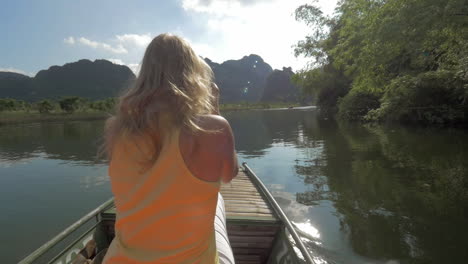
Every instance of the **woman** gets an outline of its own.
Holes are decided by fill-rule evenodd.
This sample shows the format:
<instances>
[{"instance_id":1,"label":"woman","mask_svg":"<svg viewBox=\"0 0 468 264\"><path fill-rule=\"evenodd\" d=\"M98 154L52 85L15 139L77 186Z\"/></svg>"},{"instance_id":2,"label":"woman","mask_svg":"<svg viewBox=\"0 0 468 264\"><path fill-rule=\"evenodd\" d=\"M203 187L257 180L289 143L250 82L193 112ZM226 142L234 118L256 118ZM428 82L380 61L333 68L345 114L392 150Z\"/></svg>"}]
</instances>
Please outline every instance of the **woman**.
<instances>
[{"instance_id":1,"label":"woman","mask_svg":"<svg viewBox=\"0 0 468 264\"><path fill-rule=\"evenodd\" d=\"M237 173L238 167L232 132L229 123L219 115L218 102L219 91L213 83L213 74L209 66L197 56L187 42L175 35L163 34L153 39L147 48L135 85L121 96L116 115L107 121L105 133L105 147L110 159L109 174L117 211L115 227L116 235L105 256L103 263L233 263L232 254L226 234L222 198L219 194L220 182L229 182ZM215 226L215 217L218 221Z\"/></svg>"}]
</instances>

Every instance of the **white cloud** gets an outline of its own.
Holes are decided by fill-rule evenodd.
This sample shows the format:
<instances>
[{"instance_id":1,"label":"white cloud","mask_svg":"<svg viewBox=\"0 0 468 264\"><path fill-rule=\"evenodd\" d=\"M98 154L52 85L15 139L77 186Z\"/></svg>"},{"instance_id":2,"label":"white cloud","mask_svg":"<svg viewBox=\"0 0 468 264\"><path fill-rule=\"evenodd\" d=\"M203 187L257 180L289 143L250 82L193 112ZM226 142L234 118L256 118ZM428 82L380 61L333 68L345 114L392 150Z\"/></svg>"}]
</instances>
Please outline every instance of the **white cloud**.
<instances>
[{"instance_id":1,"label":"white cloud","mask_svg":"<svg viewBox=\"0 0 468 264\"><path fill-rule=\"evenodd\" d=\"M72 45L75 44L75 40L74 38L70 36L70 37L64 39L64 43Z\"/></svg>"},{"instance_id":2,"label":"white cloud","mask_svg":"<svg viewBox=\"0 0 468 264\"><path fill-rule=\"evenodd\" d=\"M206 13L219 16L228 15L235 13L242 9L241 3L237 1L212 1L190 0L183 0L182 6L185 10L189 11L193 11L202 13Z\"/></svg>"},{"instance_id":3,"label":"white cloud","mask_svg":"<svg viewBox=\"0 0 468 264\"><path fill-rule=\"evenodd\" d=\"M182 6L186 12L193 14L196 19L203 17L205 25L205 31L198 41L192 44L197 53L218 62L222 62L229 59L237 59L250 54L258 54L274 68L281 68L285 66L292 66L295 71L307 65L308 59L294 57L293 46L311 31L305 24L296 21L293 14L296 8L305 3L305 0L272 0L268 1L258 0L254 1L238 0L182 0ZM338 0L322 0L317 4L322 7L325 13L331 14Z\"/></svg>"},{"instance_id":4,"label":"white cloud","mask_svg":"<svg viewBox=\"0 0 468 264\"><path fill-rule=\"evenodd\" d=\"M108 58L110 59L106 59L109 61L115 64L120 65L125 65L125 63L120 59Z\"/></svg>"},{"instance_id":5,"label":"white cloud","mask_svg":"<svg viewBox=\"0 0 468 264\"><path fill-rule=\"evenodd\" d=\"M130 63L132 64L127 64L128 67L137 75L139 73L141 66L140 64L136 63Z\"/></svg>"},{"instance_id":6,"label":"white cloud","mask_svg":"<svg viewBox=\"0 0 468 264\"><path fill-rule=\"evenodd\" d=\"M117 35L116 38L120 43L121 44L126 46L130 44L130 45L134 45L138 47L143 47L145 48L152 40L152 36L148 33L140 35L136 34L129 34Z\"/></svg>"},{"instance_id":7,"label":"white cloud","mask_svg":"<svg viewBox=\"0 0 468 264\"><path fill-rule=\"evenodd\" d=\"M186 10L191 10L199 12L203 12L212 14L217 15L234 15L245 7L253 6L259 3L266 2L270 2L270 0L182 0L182 7Z\"/></svg>"},{"instance_id":8,"label":"white cloud","mask_svg":"<svg viewBox=\"0 0 468 264\"><path fill-rule=\"evenodd\" d=\"M98 49L102 49L113 53L120 54L128 53L127 49L121 44L120 43L115 46L115 47L110 45L110 44L94 41L88 39L83 37L82 37L78 39L78 42L86 46L93 47L91 48Z\"/></svg>"},{"instance_id":9,"label":"white cloud","mask_svg":"<svg viewBox=\"0 0 468 264\"><path fill-rule=\"evenodd\" d=\"M0 67L0 72L10 72L17 73L29 76L34 76L34 74L25 72L25 71L10 67L8 67L4 68Z\"/></svg>"},{"instance_id":10,"label":"white cloud","mask_svg":"<svg viewBox=\"0 0 468 264\"><path fill-rule=\"evenodd\" d=\"M136 63L131 63L127 64L122 61L121 59L110 58L106 60L113 62L112 63L120 65L124 65L128 67L137 75L140 69L140 64Z\"/></svg>"},{"instance_id":11,"label":"white cloud","mask_svg":"<svg viewBox=\"0 0 468 264\"><path fill-rule=\"evenodd\" d=\"M78 43L82 45L101 50L106 51L117 54L127 54L131 51L135 51L137 52L141 51L151 42L152 38L151 34L147 33L148 34L129 34L115 35L113 39L108 42L102 42L96 41L83 37L76 38L72 36L64 39L64 43L71 45L77 44Z\"/></svg>"},{"instance_id":12,"label":"white cloud","mask_svg":"<svg viewBox=\"0 0 468 264\"><path fill-rule=\"evenodd\" d=\"M122 58L108 58L108 60L115 64L124 65L128 67L137 75L141 67L139 63L125 63L124 60L129 60L131 61L140 60L143 54L144 50L147 46L153 39L150 33L144 34L127 34L115 35L108 43L95 41L84 37L75 38L71 36L64 39L64 43L72 45L79 44L98 50L106 51L121 55L126 55Z\"/></svg>"}]
</instances>

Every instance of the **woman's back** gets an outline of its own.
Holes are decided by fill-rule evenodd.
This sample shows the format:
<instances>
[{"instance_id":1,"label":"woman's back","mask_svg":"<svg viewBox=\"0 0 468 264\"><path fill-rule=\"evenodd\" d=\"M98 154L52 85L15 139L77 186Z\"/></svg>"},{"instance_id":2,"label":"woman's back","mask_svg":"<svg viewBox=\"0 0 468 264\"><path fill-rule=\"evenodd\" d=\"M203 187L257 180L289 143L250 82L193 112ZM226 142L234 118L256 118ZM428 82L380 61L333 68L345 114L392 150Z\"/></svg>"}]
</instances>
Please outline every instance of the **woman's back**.
<instances>
[{"instance_id":1,"label":"woman's back","mask_svg":"<svg viewBox=\"0 0 468 264\"><path fill-rule=\"evenodd\" d=\"M148 169L143 162L151 150L145 147L145 140L131 140L121 139L115 146L109 170L117 210L116 237L108 251L105 263L121 262L128 263L150 262L159 263L214 263L216 258L216 249L214 237L214 218L220 183L224 171L229 163L227 157L234 154L228 145L231 141L227 122L220 116L201 116L198 123L202 128L216 132L205 132L193 133L177 130L173 132L162 147L156 162ZM232 170L225 178L235 174Z\"/></svg>"}]
</instances>

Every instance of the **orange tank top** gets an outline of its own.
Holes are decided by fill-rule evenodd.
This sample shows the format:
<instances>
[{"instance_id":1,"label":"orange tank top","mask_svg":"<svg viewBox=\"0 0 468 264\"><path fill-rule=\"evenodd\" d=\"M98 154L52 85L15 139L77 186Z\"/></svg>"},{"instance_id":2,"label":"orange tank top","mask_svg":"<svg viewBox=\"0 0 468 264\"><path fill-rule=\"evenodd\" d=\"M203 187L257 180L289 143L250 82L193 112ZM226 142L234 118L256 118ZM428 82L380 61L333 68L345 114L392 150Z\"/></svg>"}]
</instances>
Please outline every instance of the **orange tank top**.
<instances>
[{"instance_id":1,"label":"orange tank top","mask_svg":"<svg viewBox=\"0 0 468 264\"><path fill-rule=\"evenodd\" d=\"M172 136L162 147L159 157L151 168L144 171L141 162L141 157L149 152L144 150L141 143L137 144L131 141L121 140L115 146L109 168L109 174L117 212L115 227L116 235L109 248L104 261L105 264L116 263L122 264L129 263L218 263L214 229L214 221L220 182L207 182L195 177L186 166L179 149L179 131L175 131Z\"/></svg>"}]
</instances>

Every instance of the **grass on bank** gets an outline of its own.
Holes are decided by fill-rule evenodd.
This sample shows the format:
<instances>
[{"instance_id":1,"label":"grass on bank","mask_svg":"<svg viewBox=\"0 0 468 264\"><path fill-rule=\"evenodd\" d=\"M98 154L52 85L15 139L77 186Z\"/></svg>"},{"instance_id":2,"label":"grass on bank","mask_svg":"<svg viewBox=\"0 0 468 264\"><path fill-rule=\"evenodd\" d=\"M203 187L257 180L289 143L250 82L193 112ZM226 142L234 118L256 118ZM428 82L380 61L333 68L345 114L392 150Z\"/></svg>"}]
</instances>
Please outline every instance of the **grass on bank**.
<instances>
[{"instance_id":1,"label":"grass on bank","mask_svg":"<svg viewBox=\"0 0 468 264\"><path fill-rule=\"evenodd\" d=\"M38 122L61 121L95 120L105 119L111 115L109 112L88 110L82 111L76 111L72 113L68 113L64 111L58 110L47 113L40 113L36 110L31 110L27 111L0 111L0 125L7 124ZM220 111L232 111L245 110L266 109L281 108L296 107L300 104L286 103L242 103L238 104L220 104Z\"/></svg>"},{"instance_id":2,"label":"grass on bank","mask_svg":"<svg viewBox=\"0 0 468 264\"><path fill-rule=\"evenodd\" d=\"M7 124L23 123L36 122L61 121L89 120L96 120L103 119L107 118L110 114L105 112L79 112L71 113L61 112L41 113L34 111L24 112L26 111L16 111L12 112L0 112L0 125Z\"/></svg>"}]
</instances>

